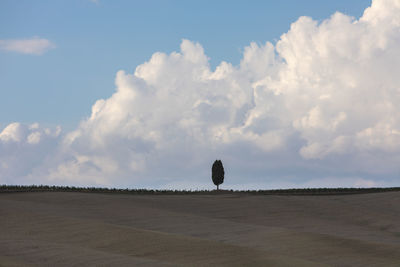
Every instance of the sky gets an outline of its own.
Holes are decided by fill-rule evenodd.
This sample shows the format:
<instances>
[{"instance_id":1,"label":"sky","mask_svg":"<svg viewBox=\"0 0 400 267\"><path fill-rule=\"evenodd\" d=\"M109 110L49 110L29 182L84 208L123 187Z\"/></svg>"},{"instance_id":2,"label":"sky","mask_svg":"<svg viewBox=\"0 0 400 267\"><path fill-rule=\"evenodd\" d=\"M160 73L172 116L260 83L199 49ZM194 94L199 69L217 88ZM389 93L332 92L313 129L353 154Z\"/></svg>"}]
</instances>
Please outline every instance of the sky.
<instances>
[{"instance_id":1,"label":"sky","mask_svg":"<svg viewBox=\"0 0 400 267\"><path fill-rule=\"evenodd\" d=\"M222 188L253 189L306 187L351 187L396 186L400 185L400 124L399 115L400 79L397 72L400 62L400 0L306 1L99 1L79 0L75 1L0 1L0 173L0 184L44 184L141 188L212 189L210 170L214 159L222 159L227 174Z\"/></svg>"}]
</instances>

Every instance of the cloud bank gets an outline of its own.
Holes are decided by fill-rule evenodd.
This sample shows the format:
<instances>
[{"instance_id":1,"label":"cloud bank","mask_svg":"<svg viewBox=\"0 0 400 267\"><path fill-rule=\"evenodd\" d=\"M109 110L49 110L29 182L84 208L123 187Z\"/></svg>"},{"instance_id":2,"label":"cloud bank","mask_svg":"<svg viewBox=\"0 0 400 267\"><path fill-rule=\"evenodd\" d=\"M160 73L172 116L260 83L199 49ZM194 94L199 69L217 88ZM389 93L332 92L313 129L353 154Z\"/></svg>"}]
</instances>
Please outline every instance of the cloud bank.
<instances>
[{"instance_id":1,"label":"cloud bank","mask_svg":"<svg viewBox=\"0 0 400 267\"><path fill-rule=\"evenodd\" d=\"M48 50L56 47L53 43L46 39L37 37L32 37L34 38L26 39L16 39L4 40L0 40L0 50L15 52L25 54L37 55L41 55L48 51Z\"/></svg>"},{"instance_id":2,"label":"cloud bank","mask_svg":"<svg viewBox=\"0 0 400 267\"><path fill-rule=\"evenodd\" d=\"M110 98L98 100L92 107L91 116L83 120L76 130L60 135L58 130L48 131L12 123L0 133L1 156L6 164L0 167L0 183L18 181L32 181L55 184L174 188L211 188L210 169L214 158L221 158L225 166L227 177L224 186L235 188L317 187L326 186L399 186L400 134L400 76L400 0L374 0L359 20L338 12L320 23L308 17L300 17L275 45L269 42L262 44L253 43L244 48L242 61L238 67L223 61L212 71L209 60L200 44L185 39L181 42L180 51L169 54L158 52L153 54L150 60L138 66L133 73L118 72L115 79L116 91ZM36 157L33 146L41 147L41 157ZM24 171L15 172L16 162L20 162ZM3 153L9 149L13 154Z\"/></svg>"}]
</instances>

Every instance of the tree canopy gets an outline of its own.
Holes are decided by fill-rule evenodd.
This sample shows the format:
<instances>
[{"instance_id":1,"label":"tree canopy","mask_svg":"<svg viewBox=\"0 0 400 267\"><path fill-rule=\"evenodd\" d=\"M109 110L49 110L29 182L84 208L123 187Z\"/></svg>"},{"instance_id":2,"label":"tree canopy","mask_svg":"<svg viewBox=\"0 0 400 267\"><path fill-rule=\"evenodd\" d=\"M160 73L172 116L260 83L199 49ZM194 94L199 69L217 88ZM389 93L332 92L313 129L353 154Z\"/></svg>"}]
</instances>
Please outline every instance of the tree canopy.
<instances>
[{"instance_id":1,"label":"tree canopy","mask_svg":"<svg viewBox=\"0 0 400 267\"><path fill-rule=\"evenodd\" d=\"M221 160L215 160L215 161L212 166L212 179L213 183L217 186L217 190L219 190L219 185L223 183L224 179L224 168Z\"/></svg>"}]
</instances>

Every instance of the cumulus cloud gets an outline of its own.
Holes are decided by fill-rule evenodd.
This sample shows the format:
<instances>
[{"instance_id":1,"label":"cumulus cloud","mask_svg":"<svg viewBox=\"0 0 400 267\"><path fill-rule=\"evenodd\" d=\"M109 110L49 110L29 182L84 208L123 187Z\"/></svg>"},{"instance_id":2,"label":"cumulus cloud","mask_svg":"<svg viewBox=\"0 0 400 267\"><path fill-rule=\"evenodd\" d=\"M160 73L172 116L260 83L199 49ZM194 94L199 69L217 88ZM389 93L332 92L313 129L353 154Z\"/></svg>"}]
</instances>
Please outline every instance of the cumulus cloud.
<instances>
[{"instance_id":1,"label":"cumulus cloud","mask_svg":"<svg viewBox=\"0 0 400 267\"><path fill-rule=\"evenodd\" d=\"M32 180L32 174L39 169L46 169L49 164L45 164L56 154L60 137L61 129L59 126L52 128L42 127L37 123L29 125L14 122L5 127L0 133L0 184L19 184L46 183L45 177L36 177Z\"/></svg>"},{"instance_id":2,"label":"cumulus cloud","mask_svg":"<svg viewBox=\"0 0 400 267\"><path fill-rule=\"evenodd\" d=\"M25 54L37 55L41 55L48 51L50 49L55 48L55 45L50 41L46 39L37 37L32 37L34 38L26 39L18 39L0 40L0 50L15 52Z\"/></svg>"},{"instance_id":3,"label":"cumulus cloud","mask_svg":"<svg viewBox=\"0 0 400 267\"><path fill-rule=\"evenodd\" d=\"M238 66L222 61L214 70L210 68L208 57L199 43L183 39L179 51L168 54L157 52L146 62L138 66L133 73L118 71L115 81L116 91L110 98L97 100L89 117L82 121L77 129L62 136L54 157L30 176L38 175L50 183L71 183L81 185L129 186L134 187L203 187L209 179L210 164L217 158L222 158L227 169L227 186L236 187L258 185L262 187L331 186L382 186L395 184L400 147L400 109L397 104L400 99L400 77L397 72L400 66L400 3L396 0L374 0L359 20L337 12L320 23L308 17L300 17L280 39L277 43L251 44L244 48L243 58ZM22 128L16 124L9 124L0 135L3 143L23 142L32 146L40 143L46 133L34 127Z\"/></svg>"}]
</instances>

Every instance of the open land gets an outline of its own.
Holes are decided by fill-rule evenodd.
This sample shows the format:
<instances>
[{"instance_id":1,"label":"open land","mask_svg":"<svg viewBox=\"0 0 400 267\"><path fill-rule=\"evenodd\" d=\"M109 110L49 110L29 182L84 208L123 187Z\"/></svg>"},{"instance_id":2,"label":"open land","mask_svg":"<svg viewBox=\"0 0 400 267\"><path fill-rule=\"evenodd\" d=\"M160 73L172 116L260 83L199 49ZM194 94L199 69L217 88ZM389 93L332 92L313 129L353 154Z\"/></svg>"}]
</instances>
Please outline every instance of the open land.
<instances>
[{"instance_id":1,"label":"open land","mask_svg":"<svg viewBox=\"0 0 400 267\"><path fill-rule=\"evenodd\" d=\"M400 266L400 192L387 192L362 194L300 195L254 195L241 193L172 195L84 193L80 192L25 192L21 193L0 193L0 266L237 266Z\"/></svg>"}]
</instances>

